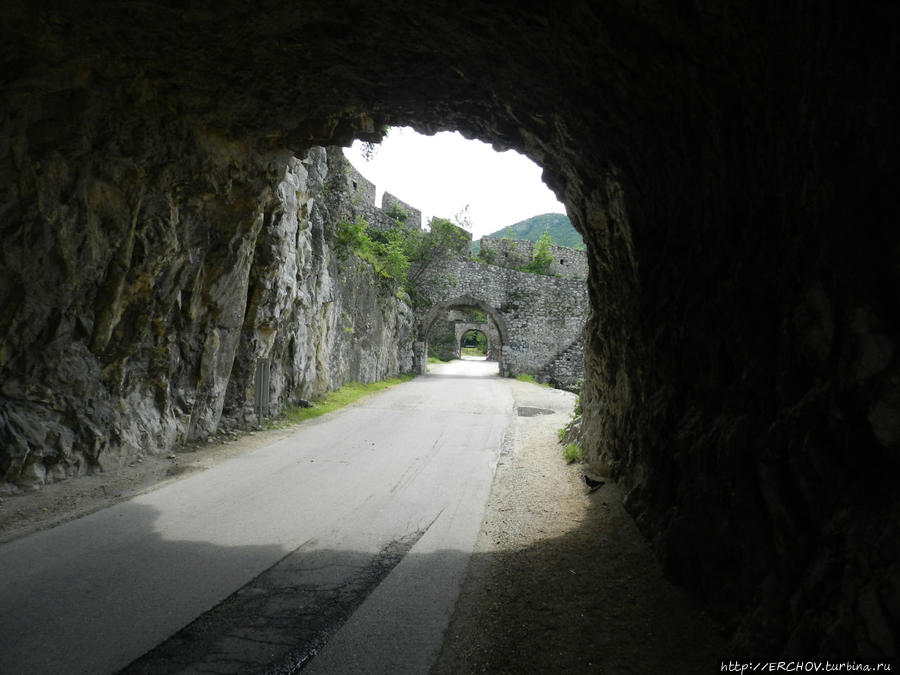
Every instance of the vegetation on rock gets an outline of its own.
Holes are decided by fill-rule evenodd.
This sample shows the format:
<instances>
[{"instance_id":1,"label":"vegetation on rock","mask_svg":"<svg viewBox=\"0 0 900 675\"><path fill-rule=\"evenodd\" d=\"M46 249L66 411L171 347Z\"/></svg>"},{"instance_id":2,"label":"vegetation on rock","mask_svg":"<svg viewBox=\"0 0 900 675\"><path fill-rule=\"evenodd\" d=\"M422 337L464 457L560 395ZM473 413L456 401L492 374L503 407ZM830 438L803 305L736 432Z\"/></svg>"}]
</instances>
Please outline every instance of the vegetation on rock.
<instances>
[{"instance_id":1,"label":"vegetation on rock","mask_svg":"<svg viewBox=\"0 0 900 675\"><path fill-rule=\"evenodd\" d=\"M409 216L408 212L401 204L394 202L386 212L387 215L399 224L402 224L406 222Z\"/></svg>"},{"instance_id":2,"label":"vegetation on rock","mask_svg":"<svg viewBox=\"0 0 900 675\"><path fill-rule=\"evenodd\" d=\"M374 228L363 218L358 215L354 221L343 219L337 225L335 237L336 250L340 259L345 259L350 253L370 263L376 272L385 278L395 281L402 290L410 291L434 264L466 249L469 241L468 234L446 219L433 218L428 231L410 230L398 223L388 229ZM400 206L398 211L406 212Z\"/></svg>"}]
</instances>

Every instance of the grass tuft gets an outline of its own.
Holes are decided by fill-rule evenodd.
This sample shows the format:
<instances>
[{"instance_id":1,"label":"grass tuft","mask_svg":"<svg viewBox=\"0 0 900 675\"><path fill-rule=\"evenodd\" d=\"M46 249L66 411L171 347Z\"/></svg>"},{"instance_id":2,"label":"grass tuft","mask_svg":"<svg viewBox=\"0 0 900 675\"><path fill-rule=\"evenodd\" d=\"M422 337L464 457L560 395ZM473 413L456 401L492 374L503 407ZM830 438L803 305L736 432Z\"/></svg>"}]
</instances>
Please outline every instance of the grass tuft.
<instances>
[{"instance_id":1,"label":"grass tuft","mask_svg":"<svg viewBox=\"0 0 900 675\"><path fill-rule=\"evenodd\" d=\"M338 389L328 393L313 402L310 407L305 407L288 406L282 416L274 422L274 426L282 428L300 423L308 419L314 418L343 407L355 401L368 394L388 388L397 384L409 381L415 377L411 373L371 383L362 383L354 382L343 386Z\"/></svg>"},{"instance_id":2,"label":"grass tuft","mask_svg":"<svg viewBox=\"0 0 900 675\"><path fill-rule=\"evenodd\" d=\"M549 384L538 382L534 377L534 376L528 373L523 373L514 378L518 381L530 383L547 388L551 388Z\"/></svg>"},{"instance_id":3,"label":"grass tuft","mask_svg":"<svg viewBox=\"0 0 900 675\"><path fill-rule=\"evenodd\" d=\"M580 445L576 443L571 443L566 445L563 451L563 458L570 464L577 461L581 461L583 458L583 451Z\"/></svg>"}]
</instances>

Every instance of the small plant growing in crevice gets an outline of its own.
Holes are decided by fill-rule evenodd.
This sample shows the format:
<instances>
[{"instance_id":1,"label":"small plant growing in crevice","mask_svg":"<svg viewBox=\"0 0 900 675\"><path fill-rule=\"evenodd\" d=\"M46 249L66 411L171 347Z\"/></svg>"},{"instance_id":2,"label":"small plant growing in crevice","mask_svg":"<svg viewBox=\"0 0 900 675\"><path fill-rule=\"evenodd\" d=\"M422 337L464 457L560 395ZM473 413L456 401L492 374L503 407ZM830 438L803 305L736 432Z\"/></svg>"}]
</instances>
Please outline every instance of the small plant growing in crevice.
<instances>
[{"instance_id":1,"label":"small plant growing in crevice","mask_svg":"<svg viewBox=\"0 0 900 675\"><path fill-rule=\"evenodd\" d=\"M496 264L496 251L489 249L482 248L479 253L472 257L473 260L487 264Z\"/></svg>"},{"instance_id":2,"label":"small plant growing in crevice","mask_svg":"<svg viewBox=\"0 0 900 675\"><path fill-rule=\"evenodd\" d=\"M409 216L409 214L403 206L396 202L393 202L385 214L399 224L402 224L406 222Z\"/></svg>"},{"instance_id":3,"label":"small plant growing in crevice","mask_svg":"<svg viewBox=\"0 0 900 675\"><path fill-rule=\"evenodd\" d=\"M583 460L583 451L580 445L576 443L568 443L563 450L563 457L568 464Z\"/></svg>"}]
</instances>

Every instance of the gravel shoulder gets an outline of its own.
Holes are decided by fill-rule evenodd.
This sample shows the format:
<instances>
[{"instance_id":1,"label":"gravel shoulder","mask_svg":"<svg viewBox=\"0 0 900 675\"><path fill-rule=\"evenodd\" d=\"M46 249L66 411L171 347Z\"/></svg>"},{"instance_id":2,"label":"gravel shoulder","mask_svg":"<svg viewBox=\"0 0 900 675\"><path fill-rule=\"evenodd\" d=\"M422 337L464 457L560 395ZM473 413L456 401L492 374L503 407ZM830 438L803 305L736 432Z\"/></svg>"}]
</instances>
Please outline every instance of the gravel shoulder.
<instances>
[{"instance_id":1,"label":"gravel shoulder","mask_svg":"<svg viewBox=\"0 0 900 675\"><path fill-rule=\"evenodd\" d=\"M727 645L717 624L703 614L683 591L665 580L649 546L622 505L623 490L612 481L590 494L577 464L565 464L556 431L567 423L575 398L568 393L511 380L516 406L554 410L553 414L516 417L497 470L482 527L434 675L469 673L711 673L719 671L719 659L727 658Z\"/></svg>"}]
</instances>

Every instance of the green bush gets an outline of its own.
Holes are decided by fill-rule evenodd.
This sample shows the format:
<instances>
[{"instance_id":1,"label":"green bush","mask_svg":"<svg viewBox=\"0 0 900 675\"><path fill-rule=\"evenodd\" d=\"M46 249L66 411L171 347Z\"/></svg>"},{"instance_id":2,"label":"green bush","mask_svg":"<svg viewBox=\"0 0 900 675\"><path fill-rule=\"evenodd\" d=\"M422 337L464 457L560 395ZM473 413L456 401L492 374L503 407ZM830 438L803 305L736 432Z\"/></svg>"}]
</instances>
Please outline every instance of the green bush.
<instances>
[{"instance_id":1,"label":"green bush","mask_svg":"<svg viewBox=\"0 0 900 675\"><path fill-rule=\"evenodd\" d=\"M404 207L395 201L386 212L387 215L399 224L405 223L409 216L409 214Z\"/></svg>"},{"instance_id":2,"label":"green bush","mask_svg":"<svg viewBox=\"0 0 900 675\"><path fill-rule=\"evenodd\" d=\"M349 254L353 254L371 264L377 273L386 278L396 281L400 288L409 292L432 264L457 254L468 246L469 240L467 233L444 219L432 218L430 231L410 230L397 223L388 230L373 229L363 217L357 216L353 222L343 219L337 224L335 238L335 249L339 259L344 260ZM398 208L397 215L404 209L395 204Z\"/></svg>"},{"instance_id":3,"label":"green bush","mask_svg":"<svg viewBox=\"0 0 900 675\"><path fill-rule=\"evenodd\" d=\"M342 219L337 226L335 243L338 256L345 260L349 252L370 263L378 274L386 278L395 280L402 286L406 285L406 276L410 261L406 253L407 244L403 229L398 227L387 231L381 231L371 227L363 218L358 216L352 223Z\"/></svg>"},{"instance_id":4,"label":"green bush","mask_svg":"<svg viewBox=\"0 0 900 675\"><path fill-rule=\"evenodd\" d=\"M368 224L363 218L357 217L355 221L350 222L345 219L341 220L336 228L335 243L336 251L341 258L345 258L350 253L359 254L363 251L371 248L371 241L366 232Z\"/></svg>"}]
</instances>

